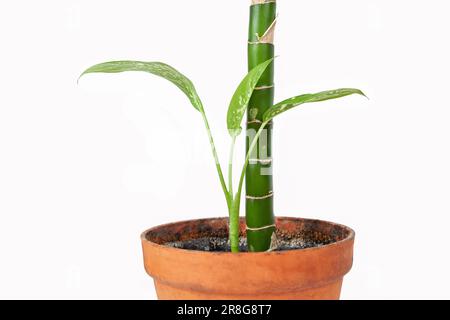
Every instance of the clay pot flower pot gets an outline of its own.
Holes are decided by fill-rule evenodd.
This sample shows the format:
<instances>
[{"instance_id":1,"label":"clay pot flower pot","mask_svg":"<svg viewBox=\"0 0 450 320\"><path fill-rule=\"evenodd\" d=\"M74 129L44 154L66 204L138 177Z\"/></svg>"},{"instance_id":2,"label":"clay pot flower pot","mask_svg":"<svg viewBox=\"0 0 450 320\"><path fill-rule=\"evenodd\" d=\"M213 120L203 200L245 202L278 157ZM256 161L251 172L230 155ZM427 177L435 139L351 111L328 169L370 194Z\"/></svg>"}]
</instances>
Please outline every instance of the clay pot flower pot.
<instances>
[{"instance_id":1,"label":"clay pot flower pot","mask_svg":"<svg viewBox=\"0 0 450 320\"><path fill-rule=\"evenodd\" d=\"M295 218L277 218L276 224L279 236L290 238L302 238L328 244L304 249L255 253L208 252L180 249L164 245L169 242L182 241L205 237L228 237L228 220L224 218L215 218L180 222L159 226L145 231L141 237L143 250L145 270L153 278L158 298L174 300L180 299L195 300L200 299L229 300L304 299L339 299L344 275L351 269L353 257L354 231L346 226L324 221ZM241 236L245 236L245 222L241 220L240 225Z\"/></svg>"}]
</instances>

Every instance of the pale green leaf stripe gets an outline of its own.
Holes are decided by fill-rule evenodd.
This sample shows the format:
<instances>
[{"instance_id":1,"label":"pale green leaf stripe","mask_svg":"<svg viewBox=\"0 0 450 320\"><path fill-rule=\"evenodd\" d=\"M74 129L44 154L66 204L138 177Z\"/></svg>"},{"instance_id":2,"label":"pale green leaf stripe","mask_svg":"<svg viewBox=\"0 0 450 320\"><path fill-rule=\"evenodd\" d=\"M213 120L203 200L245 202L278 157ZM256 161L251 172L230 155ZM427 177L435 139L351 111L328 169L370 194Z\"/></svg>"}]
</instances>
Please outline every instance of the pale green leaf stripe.
<instances>
[{"instance_id":1,"label":"pale green leaf stripe","mask_svg":"<svg viewBox=\"0 0 450 320\"><path fill-rule=\"evenodd\" d=\"M330 90L317 93L313 94L305 94L293 97L276 104L271 107L264 113L263 118L264 122L270 121L272 119L276 116L284 112L297 106L305 103L318 102L333 99L339 98L350 95L355 94L366 96L362 91L358 89L348 88L342 88L340 89Z\"/></svg>"},{"instance_id":2,"label":"pale green leaf stripe","mask_svg":"<svg viewBox=\"0 0 450 320\"><path fill-rule=\"evenodd\" d=\"M203 112L203 107L199 97L193 84L189 79L174 68L164 63L158 62L127 61L126 61L112 61L94 65L83 72L80 76L91 73L117 73L129 71L138 71L147 72L161 77L171 82L184 92L194 107L201 112Z\"/></svg>"},{"instance_id":3,"label":"pale green leaf stripe","mask_svg":"<svg viewBox=\"0 0 450 320\"><path fill-rule=\"evenodd\" d=\"M254 90L259 80L266 69L273 60L273 58L258 65L249 72L241 82L237 88L231 100L228 111L227 116L227 127L231 136L234 137L238 136L242 130L241 125L243 117L247 109L250 100Z\"/></svg>"}]
</instances>

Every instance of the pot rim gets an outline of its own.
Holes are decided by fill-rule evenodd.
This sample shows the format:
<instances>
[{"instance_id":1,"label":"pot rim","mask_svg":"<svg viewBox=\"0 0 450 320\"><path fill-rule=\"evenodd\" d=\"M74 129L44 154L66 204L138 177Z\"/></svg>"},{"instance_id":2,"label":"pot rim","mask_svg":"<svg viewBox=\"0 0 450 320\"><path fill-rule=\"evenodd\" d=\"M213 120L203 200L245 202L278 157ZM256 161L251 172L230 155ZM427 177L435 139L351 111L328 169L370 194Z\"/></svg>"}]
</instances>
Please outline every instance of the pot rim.
<instances>
[{"instance_id":1,"label":"pot rim","mask_svg":"<svg viewBox=\"0 0 450 320\"><path fill-rule=\"evenodd\" d=\"M275 221L284 220L301 220L314 221L334 225L346 230L349 234L344 239L316 247L300 249L296 249L281 251L250 252L240 252L236 253L228 252L217 252L194 250L190 250L172 247L154 242L147 239L147 234L150 232L163 227L169 227L181 223L186 223L200 221L227 219L229 217L219 217L195 219L185 220L163 224L150 228L141 233L141 241L144 242L153 247L175 252L188 252L191 254L199 254L216 256L220 255L224 256L228 255L232 256L255 255L285 255L291 253L302 252L306 252L328 248L341 245L347 242L355 240L355 231L351 228L345 225L329 221L317 219L294 217L278 216Z\"/></svg>"}]
</instances>

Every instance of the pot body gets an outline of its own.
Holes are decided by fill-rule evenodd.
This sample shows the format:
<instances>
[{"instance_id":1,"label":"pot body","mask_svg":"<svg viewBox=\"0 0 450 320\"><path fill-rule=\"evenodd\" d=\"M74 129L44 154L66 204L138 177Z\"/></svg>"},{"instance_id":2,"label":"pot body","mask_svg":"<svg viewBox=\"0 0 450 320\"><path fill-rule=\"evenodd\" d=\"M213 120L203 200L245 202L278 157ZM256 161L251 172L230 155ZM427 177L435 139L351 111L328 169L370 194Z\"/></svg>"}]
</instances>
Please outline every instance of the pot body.
<instances>
[{"instance_id":1,"label":"pot body","mask_svg":"<svg viewBox=\"0 0 450 320\"><path fill-rule=\"evenodd\" d=\"M339 299L343 278L352 266L353 254L354 231L348 227L325 221L296 218L279 218L277 220L277 231L283 236L312 238L330 243L322 246L298 250L250 253L210 252L185 250L165 246L164 243L213 236L225 237L228 231L227 218L217 218L186 221L155 227L144 232L141 237L143 250L145 271L154 279L158 299L215 300L259 300L292 299ZM241 219L241 235L245 235L245 222Z\"/></svg>"}]
</instances>

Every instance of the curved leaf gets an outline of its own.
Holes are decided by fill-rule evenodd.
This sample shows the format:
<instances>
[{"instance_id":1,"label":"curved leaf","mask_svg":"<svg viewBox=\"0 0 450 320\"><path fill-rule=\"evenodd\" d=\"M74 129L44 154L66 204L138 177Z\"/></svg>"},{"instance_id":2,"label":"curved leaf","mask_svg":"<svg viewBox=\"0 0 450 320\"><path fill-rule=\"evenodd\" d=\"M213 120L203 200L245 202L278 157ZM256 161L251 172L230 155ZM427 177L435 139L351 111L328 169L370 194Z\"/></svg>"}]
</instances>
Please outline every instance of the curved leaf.
<instances>
[{"instance_id":1,"label":"curved leaf","mask_svg":"<svg viewBox=\"0 0 450 320\"><path fill-rule=\"evenodd\" d=\"M80 79L84 74L95 73L117 73L129 71L138 71L147 72L161 77L173 83L186 94L194 108L203 113L203 107L200 99L192 82L188 78L172 67L164 63L158 62L127 61L112 61L94 65L84 71L80 76Z\"/></svg>"},{"instance_id":2,"label":"curved leaf","mask_svg":"<svg viewBox=\"0 0 450 320\"><path fill-rule=\"evenodd\" d=\"M273 60L273 58L258 65L249 72L241 82L237 88L231 100L228 111L227 116L227 127L229 132L232 137L235 137L239 135L242 129L241 127L242 119L245 113L254 90L259 80L266 69Z\"/></svg>"},{"instance_id":3,"label":"curved leaf","mask_svg":"<svg viewBox=\"0 0 450 320\"><path fill-rule=\"evenodd\" d=\"M362 91L358 89L348 88L338 89L325 91L313 94L305 94L293 97L276 104L271 107L264 113L263 118L264 122L269 121L276 116L288 110L297 106L305 103L318 102L333 99L339 98L350 95L355 94L365 95Z\"/></svg>"}]
</instances>

